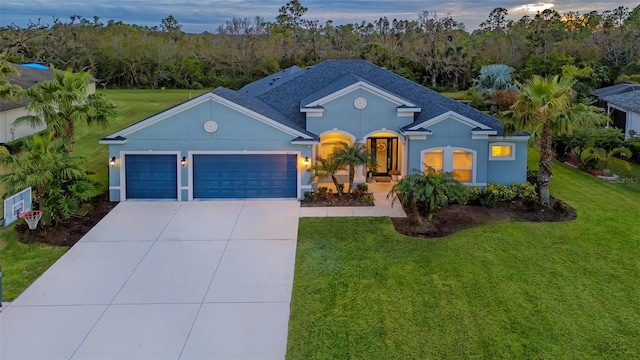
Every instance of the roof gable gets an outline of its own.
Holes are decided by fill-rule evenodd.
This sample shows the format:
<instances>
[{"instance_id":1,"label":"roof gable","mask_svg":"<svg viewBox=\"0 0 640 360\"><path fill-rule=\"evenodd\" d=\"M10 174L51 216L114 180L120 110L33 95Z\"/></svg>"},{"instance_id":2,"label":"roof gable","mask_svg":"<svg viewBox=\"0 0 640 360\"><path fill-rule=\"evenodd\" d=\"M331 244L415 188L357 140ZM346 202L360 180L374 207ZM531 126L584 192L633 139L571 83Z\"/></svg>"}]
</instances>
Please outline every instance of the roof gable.
<instances>
[{"instance_id":1,"label":"roof gable","mask_svg":"<svg viewBox=\"0 0 640 360\"><path fill-rule=\"evenodd\" d=\"M136 123L100 140L100 144L121 144L126 141L126 137L136 132L160 122L184 111L209 101L215 101L280 130L293 136L311 140L314 139L313 135L305 131L300 131L294 128L291 128L282 123L282 119L276 120L262 113L250 109L255 108L260 105L254 105L247 103L243 104L239 104L243 95L228 89L219 88L212 91L191 99L144 119ZM277 112L273 114L277 116Z\"/></svg>"},{"instance_id":2,"label":"roof gable","mask_svg":"<svg viewBox=\"0 0 640 360\"><path fill-rule=\"evenodd\" d=\"M371 89L376 88L412 103L422 111L416 121L422 121L436 117L450 111L475 121L502 134L502 124L495 118L466 105L459 103L425 87L377 66L365 60L327 60L301 73L283 84L256 97L301 127L305 127L306 121L305 113L301 112L301 106L316 102L331 93L339 90L340 85L349 86L356 83L355 79L362 79L364 84Z\"/></svg>"},{"instance_id":3,"label":"roof gable","mask_svg":"<svg viewBox=\"0 0 640 360\"><path fill-rule=\"evenodd\" d=\"M409 101L401 97L375 85L358 76L352 74L348 74L329 85L312 94L301 101L301 107L314 107L321 106L331 101L357 90L363 89L391 102L398 106L409 107L415 107L416 105Z\"/></svg>"}]
</instances>

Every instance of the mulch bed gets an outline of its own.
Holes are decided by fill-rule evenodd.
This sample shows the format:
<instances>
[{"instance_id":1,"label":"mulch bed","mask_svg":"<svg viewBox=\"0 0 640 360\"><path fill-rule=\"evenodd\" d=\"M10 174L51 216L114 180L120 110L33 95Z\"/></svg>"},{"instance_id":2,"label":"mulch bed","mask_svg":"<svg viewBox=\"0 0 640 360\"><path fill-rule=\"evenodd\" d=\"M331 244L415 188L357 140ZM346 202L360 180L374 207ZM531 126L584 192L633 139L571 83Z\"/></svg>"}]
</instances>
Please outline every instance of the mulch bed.
<instances>
[{"instance_id":1,"label":"mulch bed","mask_svg":"<svg viewBox=\"0 0 640 360\"><path fill-rule=\"evenodd\" d=\"M362 201L362 194L358 194L354 193L350 194L347 193L340 197L335 194L322 199L317 199L311 202L300 201L300 207L338 207L342 206L346 207L357 206L374 206L374 203L369 203ZM371 197L373 196L371 193Z\"/></svg>"},{"instance_id":2,"label":"mulch bed","mask_svg":"<svg viewBox=\"0 0 640 360\"><path fill-rule=\"evenodd\" d=\"M15 226L17 232L19 241L29 244L34 243L43 243L56 246L72 246L78 241L107 214L117 205L117 203L109 202L107 193L94 198L89 202L91 209L87 214L81 217L74 217L56 226L48 226L42 227L39 225L37 229L32 231L28 229L27 224L23 221Z\"/></svg>"},{"instance_id":3,"label":"mulch bed","mask_svg":"<svg viewBox=\"0 0 640 360\"><path fill-rule=\"evenodd\" d=\"M496 208L488 208L477 205L467 205L463 206L453 205L438 211L433 217L430 224L427 220L426 214L422 214L425 225L420 225L416 219L416 214L405 208L408 218L392 218L393 225L398 232L409 236L423 238L435 238L449 235L457 231L490 222L510 220L537 222L559 222L575 220L577 216L574 210L567 205L558 200L552 200L554 205L550 208L542 206L533 200L519 201L498 204Z\"/></svg>"}]
</instances>

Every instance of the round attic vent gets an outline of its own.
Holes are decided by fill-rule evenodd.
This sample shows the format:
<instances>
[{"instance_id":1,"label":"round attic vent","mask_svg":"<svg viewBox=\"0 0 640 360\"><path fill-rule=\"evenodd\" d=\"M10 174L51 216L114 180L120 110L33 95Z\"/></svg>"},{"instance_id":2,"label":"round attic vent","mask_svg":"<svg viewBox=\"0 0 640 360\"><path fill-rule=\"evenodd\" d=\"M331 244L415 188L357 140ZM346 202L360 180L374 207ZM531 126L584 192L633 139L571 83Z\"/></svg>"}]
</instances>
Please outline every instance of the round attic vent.
<instances>
[{"instance_id":1,"label":"round attic vent","mask_svg":"<svg viewBox=\"0 0 640 360\"><path fill-rule=\"evenodd\" d=\"M209 133L213 133L217 131L218 127L218 123L215 121L211 120L204 122L204 130Z\"/></svg>"},{"instance_id":2,"label":"round attic vent","mask_svg":"<svg viewBox=\"0 0 640 360\"><path fill-rule=\"evenodd\" d=\"M359 97L354 100L354 107L359 110L365 109L367 105L367 101L366 99L362 97Z\"/></svg>"}]
</instances>

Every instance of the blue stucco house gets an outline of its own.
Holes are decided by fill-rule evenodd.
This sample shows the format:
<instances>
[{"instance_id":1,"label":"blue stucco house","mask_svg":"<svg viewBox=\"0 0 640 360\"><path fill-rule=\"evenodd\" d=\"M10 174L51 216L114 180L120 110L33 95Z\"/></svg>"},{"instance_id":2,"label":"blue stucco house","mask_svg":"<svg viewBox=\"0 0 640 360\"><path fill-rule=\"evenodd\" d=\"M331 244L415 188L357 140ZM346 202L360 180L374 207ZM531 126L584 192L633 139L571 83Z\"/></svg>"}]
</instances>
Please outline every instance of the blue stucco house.
<instances>
[{"instance_id":1,"label":"blue stucco house","mask_svg":"<svg viewBox=\"0 0 640 360\"><path fill-rule=\"evenodd\" d=\"M180 201L222 198L299 198L311 188L308 167L316 157L326 157L340 141L366 144L377 157L376 174L387 174L394 169L404 174L430 166L439 170L453 172L455 178L471 186L482 186L492 182L507 184L526 181L527 145L528 135L502 136L503 127L497 119L446 97L364 60L329 60L307 69L292 67L250 84L237 91L221 87L152 116L100 140L109 146L109 189L112 202L133 199L172 199ZM364 182L368 170L363 167L357 170L356 182Z\"/></svg>"}]
</instances>

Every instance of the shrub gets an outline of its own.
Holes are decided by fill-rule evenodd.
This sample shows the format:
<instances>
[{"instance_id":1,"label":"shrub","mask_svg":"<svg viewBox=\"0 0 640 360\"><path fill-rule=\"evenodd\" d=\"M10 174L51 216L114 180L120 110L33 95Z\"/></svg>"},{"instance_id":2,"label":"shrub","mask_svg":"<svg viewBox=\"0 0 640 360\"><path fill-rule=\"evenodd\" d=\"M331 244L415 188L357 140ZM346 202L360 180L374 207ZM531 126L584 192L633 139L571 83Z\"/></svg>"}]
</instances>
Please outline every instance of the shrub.
<instances>
[{"instance_id":1,"label":"shrub","mask_svg":"<svg viewBox=\"0 0 640 360\"><path fill-rule=\"evenodd\" d=\"M318 187L317 192L317 197L320 198L325 198L327 197L328 189L327 187Z\"/></svg>"},{"instance_id":2,"label":"shrub","mask_svg":"<svg viewBox=\"0 0 640 360\"><path fill-rule=\"evenodd\" d=\"M538 194L537 189L535 185L527 181L527 182L522 183L518 184L513 184L511 185L516 185L518 187L517 192L517 198L524 199L537 199Z\"/></svg>"},{"instance_id":3,"label":"shrub","mask_svg":"<svg viewBox=\"0 0 640 360\"><path fill-rule=\"evenodd\" d=\"M371 204L372 205L374 203L372 195L369 193L364 193L361 198L361 201L367 204Z\"/></svg>"},{"instance_id":4,"label":"shrub","mask_svg":"<svg viewBox=\"0 0 640 360\"><path fill-rule=\"evenodd\" d=\"M308 203L310 203L314 201L316 197L316 194L312 191L305 191L303 195L303 202Z\"/></svg>"},{"instance_id":5,"label":"shrub","mask_svg":"<svg viewBox=\"0 0 640 360\"><path fill-rule=\"evenodd\" d=\"M360 183L359 185L358 183L356 189L361 192L363 193L367 193L369 189L368 188L368 184L364 183Z\"/></svg>"}]
</instances>

